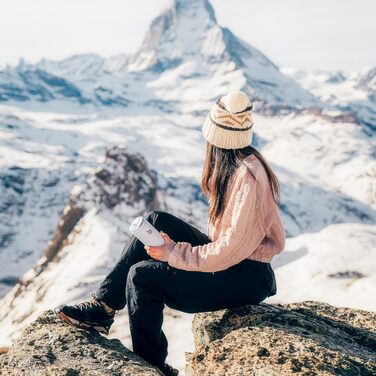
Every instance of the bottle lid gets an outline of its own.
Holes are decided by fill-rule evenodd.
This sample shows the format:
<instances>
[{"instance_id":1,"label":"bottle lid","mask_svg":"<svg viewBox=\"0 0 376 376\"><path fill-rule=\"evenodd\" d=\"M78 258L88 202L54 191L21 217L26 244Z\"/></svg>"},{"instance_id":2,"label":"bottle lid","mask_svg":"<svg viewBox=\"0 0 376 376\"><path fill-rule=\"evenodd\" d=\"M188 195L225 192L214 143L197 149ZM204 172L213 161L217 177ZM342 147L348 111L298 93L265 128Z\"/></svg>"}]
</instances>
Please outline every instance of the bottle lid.
<instances>
[{"instance_id":1,"label":"bottle lid","mask_svg":"<svg viewBox=\"0 0 376 376\"><path fill-rule=\"evenodd\" d=\"M135 218L131 224L129 228L132 233L136 232L142 226L144 222L144 218L142 216L138 216L140 217Z\"/></svg>"}]
</instances>

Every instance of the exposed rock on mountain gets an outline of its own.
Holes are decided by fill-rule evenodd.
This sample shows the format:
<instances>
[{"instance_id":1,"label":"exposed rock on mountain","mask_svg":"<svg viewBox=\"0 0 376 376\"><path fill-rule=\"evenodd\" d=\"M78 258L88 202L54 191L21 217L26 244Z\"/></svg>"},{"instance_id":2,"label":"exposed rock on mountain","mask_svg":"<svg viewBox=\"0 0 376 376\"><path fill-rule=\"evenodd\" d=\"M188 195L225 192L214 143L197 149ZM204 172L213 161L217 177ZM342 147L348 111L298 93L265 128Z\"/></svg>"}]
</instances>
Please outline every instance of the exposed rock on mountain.
<instances>
[{"instance_id":1,"label":"exposed rock on mountain","mask_svg":"<svg viewBox=\"0 0 376 376\"><path fill-rule=\"evenodd\" d=\"M73 231L75 226L85 213L92 208L96 208L99 211L106 209L113 209L117 206L130 206L136 209L147 210L157 207L156 192L157 176L155 171L149 170L145 158L140 154L132 154L123 146L115 146L106 151L104 162L98 166L93 175L85 182L81 185L77 185L73 188L61 218L57 225L53 239L49 243L43 258L39 260L38 265L34 268L35 272L30 279L22 278L19 284L23 290L30 280L31 281L44 270L47 265L58 253L68 241L68 237Z\"/></svg>"},{"instance_id":2,"label":"exposed rock on mountain","mask_svg":"<svg viewBox=\"0 0 376 376\"><path fill-rule=\"evenodd\" d=\"M0 374L10 376L23 376L27 375L42 376L52 375L61 376L127 376L160 376L164 375L159 370L149 364L122 345L118 339L108 339L95 332L87 332L68 325L57 318L53 311L47 311L25 329L6 355L0 355Z\"/></svg>"},{"instance_id":3,"label":"exposed rock on mountain","mask_svg":"<svg viewBox=\"0 0 376 376\"><path fill-rule=\"evenodd\" d=\"M157 174L154 170L150 170L147 164L145 157L139 153L132 153L124 146L114 146L106 151L104 162L97 167L93 175L84 184L75 186L71 194L70 202L72 206L79 207L84 207L86 211L93 207L96 207L101 210L106 208L111 210L122 205L131 206L135 208L138 206L143 210L157 207L156 195L157 189Z\"/></svg>"},{"instance_id":4,"label":"exposed rock on mountain","mask_svg":"<svg viewBox=\"0 0 376 376\"><path fill-rule=\"evenodd\" d=\"M98 273L108 269L107 263L112 264L122 248L117 242L124 242L129 235L123 232L127 227L127 223L137 216L158 208L157 191L157 176L155 171L149 168L145 159L141 154L131 152L123 146L117 146L107 150L104 160L97 168L92 176L83 183L73 187L69 199L55 230L55 234L45 250L44 254L33 268L24 274L2 302L0 309L0 320L3 324L8 323L10 329L13 324L24 325L32 320L44 309L51 306L63 290L65 295L79 286L82 290L83 281L94 271ZM109 241L108 234L102 233L108 228L112 235ZM79 245L79 255L75 250L74 245L76 241ZM16 313L11 310L19 304L19 308ZM59 295L54 291L55 287L59 290ZM30 301L26 305L22 302L26 300Z\"/></svg>"},{"instance_id":5,"label":"exposed rock on mountain","mask_svg":"<svg viewBox=\"0 0 376 376\"><path fill-rule=\"evenodd\" d=\"M193 330L196 348L195 352L186 354L187 359L186 376L239 376L243 375L254 376L266 375L271 376L291 375L320 376L337 375L346 376L355 375L370 376L376 373L376 336L374 328L376 314L362 310L336 307L320 302L307 301L299 303L280 305L273 305L262 303L256 306L250 305L231 310L223 310L196 314L193 323ZM161 373L125 347L116 339L111 340L96 333L90 333L74 328L59 320L49 309L26 328L5 355L0 355L0 368L6 375L13 376L24 375L29 372L36 376L59 375L115 375L144 376L161 375Z\"/></svg>"},{"instance_id":6,"label":"exposed rock on mountain","mask_svg":"<svg viewBox=\"0 0 376 376\"><path fill-rule=\"evenodd\" d=\"M375 331L376 313L355 309L335 307L321 302L305 301L300 303L271 305L262 303L257 306L247 306L232 310L224 310L195 314L193 326L196 347L195 352L187 354L187 376L223 375L240 376L266 375L270 376L293 375L342 375L374 375L376 371L376 335Z\"/></svg>"}]
</instances>

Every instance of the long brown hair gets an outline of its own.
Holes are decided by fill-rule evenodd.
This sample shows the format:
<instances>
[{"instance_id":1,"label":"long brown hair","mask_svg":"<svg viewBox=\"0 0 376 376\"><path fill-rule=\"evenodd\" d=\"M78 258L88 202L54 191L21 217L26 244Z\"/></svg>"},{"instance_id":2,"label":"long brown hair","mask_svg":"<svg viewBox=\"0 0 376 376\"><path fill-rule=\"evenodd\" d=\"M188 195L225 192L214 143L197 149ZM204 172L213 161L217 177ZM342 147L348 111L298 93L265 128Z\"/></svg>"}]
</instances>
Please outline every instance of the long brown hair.
<instances>
[{"instance_id":1,"label":"long brown hair","mask_svg":"<svg viewBox=\"0 0 376 376\"><path fill-rule=\"evenodd\" d=\"M204 194L209 200L209 222L214 223L222 217L224 211L227 188L229 182L232 175L244 158L252 154L258 158L264 167L267 174L271 191L275 202L278 205L280 201L280 186L276 176L260 152L250 145L239 149L226 149L217 147L207 142L205 163L204 163L201 187ZM252 171L249 171L255 179Z\"/></svg>"}]
</instances>

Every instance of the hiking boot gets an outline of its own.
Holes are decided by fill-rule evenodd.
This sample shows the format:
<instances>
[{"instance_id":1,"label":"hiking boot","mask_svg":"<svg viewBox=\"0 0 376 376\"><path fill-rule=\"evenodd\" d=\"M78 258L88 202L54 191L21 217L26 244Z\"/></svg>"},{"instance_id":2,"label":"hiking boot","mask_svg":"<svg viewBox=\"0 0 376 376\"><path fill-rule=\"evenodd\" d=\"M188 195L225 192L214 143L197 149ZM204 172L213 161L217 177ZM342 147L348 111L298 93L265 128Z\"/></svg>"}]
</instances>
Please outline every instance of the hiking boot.
<instances>
[{"instance_id":1,"label":"hiking boot","mask_svg":"<svg viewBox=\"0 0 376 376\"><path fill-rule=\"evenodd\" d=\"M110 311L109 307L105 305L96 298L94 294L92 294L92 300L73 305L61 305L55 308L54 311L61 319L69 324L81 329L88 330L94 330L105 334L109 334L109 330L114 321L114 317L116 312L115 310Z\"/></svg>"},{"instance_id":2,"label":"hiking boot","mask_svg":"<svg viewBox=\"0 0 376 376\"><path fill-rule=\"evenodd\" d=\"M177 376L179 375L179 371L178 370L174 368L170 365L168 363L164 362L161 366L157 366L157 368L158 368L163 372L165 376Z\"/></svg>"}]
</instances>

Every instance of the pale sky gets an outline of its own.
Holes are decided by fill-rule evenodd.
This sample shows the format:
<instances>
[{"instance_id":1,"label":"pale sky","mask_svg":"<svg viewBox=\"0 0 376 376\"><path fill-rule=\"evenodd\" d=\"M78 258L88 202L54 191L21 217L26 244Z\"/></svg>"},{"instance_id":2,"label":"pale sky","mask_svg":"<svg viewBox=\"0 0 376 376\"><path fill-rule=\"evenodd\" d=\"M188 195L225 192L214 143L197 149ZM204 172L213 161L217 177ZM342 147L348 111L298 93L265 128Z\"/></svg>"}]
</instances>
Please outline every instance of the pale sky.
<instances>
[{"instance_id":1,"label":"pale sky","mask_svg":"<svg viewBox=\"0 0 376 376\"><path fill-rule=\"evenodd\" d=\"M376 26L374 19L376 12L376 0L211 0L219 23L228 27L237 35L259 49L279 66L306 69L330 69L357 70L376 66L376 50L375 46ZM73 54L94 52L105 57L122 53L133 53L139 47L150 22L167 2L166 0L0 0L0 67L7 63L15 64L21 56L30 62L36 62L41 58L62 59Z\"/></svg>"}]
</instances>

